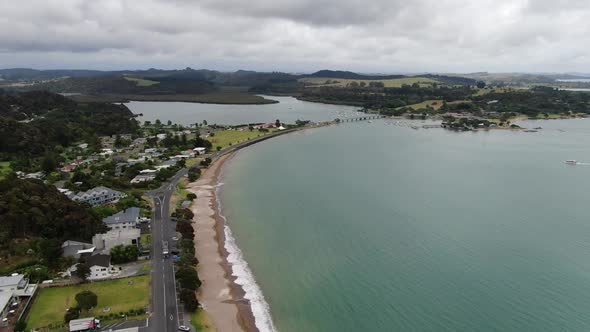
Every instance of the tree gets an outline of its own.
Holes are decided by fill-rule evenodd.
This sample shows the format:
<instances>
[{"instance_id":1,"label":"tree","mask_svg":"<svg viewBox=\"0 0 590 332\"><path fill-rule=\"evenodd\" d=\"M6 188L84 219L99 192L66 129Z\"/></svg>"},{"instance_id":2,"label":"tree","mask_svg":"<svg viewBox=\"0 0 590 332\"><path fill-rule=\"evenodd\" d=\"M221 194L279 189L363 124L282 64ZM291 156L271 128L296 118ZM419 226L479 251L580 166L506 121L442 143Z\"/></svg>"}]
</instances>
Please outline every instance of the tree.
<instances>
[{"instance_id":1,"label":"tree","mask_svg":"<svg viewBox=\"0 0 590 332\"><path fill-rule=\"evenodd\" d=\"M192 201L197 198L197 195L193 193L190 193L186 195L186 197L187 199Z\"/></svg>"},{"instance_id":2,"label":"tree","mask_svg":"<svg viewBox=\"0 0 590 332\"><path fill-rule=\"evenodd\" d=\"M94 307L96 307L97 303L97 296L96 294L89 290L85 290L75 295L75 299L78 305L78 307L84 310L88 310Z\"/></svg>"},{"instance_id":3,"label":"tree","mask_svg":"<svg viewBox=\"0 0 590 332\"><path fill-rule=\"evenodd\" d=\"M47 174L49 174L54 171L57 167L57 163L56 159L54 155L50 153L49 153L44 156L44 157L41 164L41 169Z\"/></svg>"},{"instance_id":4,"label":"tree","mask_svg":"<svg viewBox=\"0 0 590 332\"><path fill-rule=\"evenodd\" d=\"M66 324L70 322L71 320L78 319L80 315L80 310L79 308L71 307L69 308L68 308L64 316L64 321Z\"/></svg>"},{"instance_id":5,"label":"tree","mask_svg":"<svg viewBox=\"0 0 590 332\"><path fill-rule=\"evenodd\" d=\"M278 118L275 122L275 127L277 127L277 128L281 126L281 123L279 119Z\"/></svg>"},{"instance_id":6,"label":"tree","mask_svg":"<svg viewBox=\"0 0 590 332\"><path fill-rule=\"evenodd\" d=\"M90 266L89 266L85 263L80 263L76 266L76 270L75 274L84 281L86 281L88 277L89 277L91 273Z\"/></svg>"},{"instance_id":7,"label":"tree","mask_svg":"<svg viewBox=\"0 0 590 332\"><path fill-rule=\"evenodd\" d=\"M478 81L477 80L476 85L479 89L481 89L485 88L486 84L484 81Z\"/></svg>"},{"instance_id":8,"label":"tree","mask_svg":"<svg viewBox=\"0 0 590 332\"><path fill-rule=\"evenodd\" d=\"M184 303L185 309L190 312L195 312L198 308L199 304L195 294L195 290L186 289L182 288L180 292L179 297L181 302Z\"/></svg>"},{"instance_id":9,"label":"tree","mask_svg":"<svg viewBox=\"0 0 590 332\"><path fill-rule=\"evenodd\" d=\"M203 120L202 124L203 126L207 126L208 124L206 120Z\"/></svg>"},{"instance_id":10,"label":"tree","mask_svg":"<svg viewBox=\"0 0 590 332\"><path fill-rule=\"evenodd\" d=\"M193 268L188 266L186 267L181 267L176 274L176 277L180 284L182 288L193 290L197 290L200 286L201 282L198 275L196 270Z\"/></svg>"},{"instance_id":11,"label":"tree","mask_svg":"<svg viewBox=\"0 0 590 332\"><path fill-rule=\"evenodd\" d=\"M222 149L221 146L217 146L216 149L218 151L220 151Z\"/></svg>"},{"instance_id":12,"label":"tree","mask_svg":"<svg viewBox=\"0 0 590 332\"><path fill-rule=\"evenodd\" d=\"M172 124L171 120L168 120L167 123L168 126L171 126Z\"/></svg>"},{"instance_id":13,"label":"tree","mask_svg":"<svg viewBox=\"0 0 590 332\"><path fill-rule=\"evenodd\" d=\"M139 250L137 246L133 245L129 245L125 246L121 245L117 245L111 249L110 253L112 262L115 264L128 263L126 262L136 261L139 255Z\"/></svg>"},{"instance_id":14,"label":"tree","mask_svg":"<svg viewBox=\"0 0 590 332\"><path fill-rule=\"evenodd\" d=\"M61 246L61 242L56 239L41 239L38 244L38 251L46 264L50 267L53 268L57 267L63 251Z\"/></svg>"}]
</instances>

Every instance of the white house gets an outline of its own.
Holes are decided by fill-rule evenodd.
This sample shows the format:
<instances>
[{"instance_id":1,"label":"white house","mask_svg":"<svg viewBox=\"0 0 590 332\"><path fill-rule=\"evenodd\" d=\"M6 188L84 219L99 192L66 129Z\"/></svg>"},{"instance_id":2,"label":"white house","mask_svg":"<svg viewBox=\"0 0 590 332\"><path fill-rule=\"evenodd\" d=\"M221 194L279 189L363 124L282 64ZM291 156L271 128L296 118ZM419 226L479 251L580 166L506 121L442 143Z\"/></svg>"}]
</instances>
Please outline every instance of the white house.
<instances>
[{"instance_id":1,"label":"white house","mask_svg":"<svg viewBox=\"0 0 590 332\"><path fill-rule=\"evenodd\" d=\"M94 255L86 258L86 263L90 268L90 275L88 276L88 280L97 280L110 278L118 274L119 269L111 265L111 259L110 255Z\"/></svg>"},{"instance_id":2,"label":"white house","mask_svg":"<svg viewBox=\"0 0 590 332\"><path fill-rule=\"evenodd\" d=\"M206 148L202 147L197 147L192 150L200 155L205 154L206 152Z\"/></svg>"},{"instance_id":3,"label":"white house","mask_svg":"<svg viewBox=\"0 0 590 332\"><path fill-rule=\"evenodd\" d=\"M92 241L97 250L106 253L110 253L111 249L116 246L121 245L125 246L130 245L134 245L138 246L140 241L141 231L139 228L124 228L119 229L112 229L104 233L94 235Z\"/></svg>"},{"instance_id":4,"label":"white house","mask_svg":"<svg viewBox=\"0 0 590 332\"><path fill-rule=\"evenodd\" d=\"M0 277L0 327L12 325L18 320L21 313L25 310L29 303L37 288L37 284L30 284L23 274L14 274L7 277Z\"/></svg>"},{"instance_id":5,"label":"white house","mask_svg":"<svg viewBox=\"0 0 590 332\"><path fill-rule=\"evenodd\" d=\"M121 198L128 197L125 193L110 189L110 188L99 186L86 191L68 195L69 198L75 201L89 204L92 206L99 206L105 204L116 202Z\"/></svg>"},{"instance_id":6,"label":"white house","mask_svg":"<svg viewBox=\"0 0 590 332\"><path fill-rule=\"evenodd\" d=\"M129 182L134 184L136 183L147 182L151 181L155 179L155 174L140 174L136 176Z\"/></svg>"}]
</instances>

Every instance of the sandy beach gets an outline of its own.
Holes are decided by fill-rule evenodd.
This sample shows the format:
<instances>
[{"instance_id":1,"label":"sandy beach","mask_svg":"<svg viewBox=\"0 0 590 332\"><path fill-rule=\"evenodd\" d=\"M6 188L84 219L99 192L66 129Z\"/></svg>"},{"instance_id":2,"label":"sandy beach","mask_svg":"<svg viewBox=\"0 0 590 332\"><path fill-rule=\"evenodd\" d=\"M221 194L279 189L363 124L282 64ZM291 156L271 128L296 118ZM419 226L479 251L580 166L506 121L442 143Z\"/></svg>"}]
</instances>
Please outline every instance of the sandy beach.
<instances>
[{"instance_id":1,"label":"sandy beach","mask_svg":"<svg viewBox=\"0 0 590 332\"><path fill-rule=\"evenodd\" d=\"M198 298L210 317L218 332L251 331L259 331L256 327L249 301L243 298L244 292L240 285L236 284L231 274L231 267L227 261L227 253L225 249L224 220L219 216L216 198L216 189L221 169L224 162L231 158L233 154L228 154L215 161L201 176L197 181L189 184L186 189L197 195L197 199L193 202L191 209L195 215L193 226L195 230L195 245L196 255L199 261L198 271L202 284L199 291Z\"/></svg>"}]
</instances>

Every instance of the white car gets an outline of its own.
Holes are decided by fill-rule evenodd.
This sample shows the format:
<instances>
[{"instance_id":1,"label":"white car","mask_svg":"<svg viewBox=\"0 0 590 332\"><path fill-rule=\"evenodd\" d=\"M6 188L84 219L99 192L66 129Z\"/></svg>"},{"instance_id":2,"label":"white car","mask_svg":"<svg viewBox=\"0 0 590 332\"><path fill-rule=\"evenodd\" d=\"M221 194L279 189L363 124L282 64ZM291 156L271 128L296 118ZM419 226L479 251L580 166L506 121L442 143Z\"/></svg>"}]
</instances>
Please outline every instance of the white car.
<instances>
[{"instance_id":1,"label":"white car","mask_svg":"<svg viewBox=\"0 0 590 332\"><path fill-rule=\"evenodd\" d=\"M178 237L172 237L173 242L174 241L177 241L178 239Z\"/></svg>"},{"instance_id":2,"label":"white car","mask_svg":"<svg viewBox=\"0 0 590 332\"><path fill-rule=\"evenodd\" d=\"M186 326L182 325L178 327L179 332L180 331L184 331L186 332L190 331L190 328Z\"/></svg>"}]
</instances>

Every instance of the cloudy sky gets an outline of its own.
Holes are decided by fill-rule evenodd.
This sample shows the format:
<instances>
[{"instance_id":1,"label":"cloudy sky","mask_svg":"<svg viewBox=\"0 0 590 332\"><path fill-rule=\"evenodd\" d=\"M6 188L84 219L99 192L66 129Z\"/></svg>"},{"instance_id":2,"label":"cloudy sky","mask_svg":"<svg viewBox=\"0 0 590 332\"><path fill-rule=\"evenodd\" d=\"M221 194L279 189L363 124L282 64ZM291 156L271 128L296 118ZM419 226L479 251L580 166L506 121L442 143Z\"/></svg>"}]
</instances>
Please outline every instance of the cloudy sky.
<instances>
[{"instance_id":1,"label":"cloudy sky","mask_svg":"<svg viewBox=\"0 0 590 332\"><path fill-rule=\"evenodd\" d=\"M583 0L274 0L0 0L0 67L126 69L191 67L224 70L244 69L307 72L325 68L384 73L407 72L469 72L480 71L503 72L590 72L590 1Z\"/></svg>"}]
</instances>

